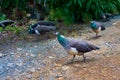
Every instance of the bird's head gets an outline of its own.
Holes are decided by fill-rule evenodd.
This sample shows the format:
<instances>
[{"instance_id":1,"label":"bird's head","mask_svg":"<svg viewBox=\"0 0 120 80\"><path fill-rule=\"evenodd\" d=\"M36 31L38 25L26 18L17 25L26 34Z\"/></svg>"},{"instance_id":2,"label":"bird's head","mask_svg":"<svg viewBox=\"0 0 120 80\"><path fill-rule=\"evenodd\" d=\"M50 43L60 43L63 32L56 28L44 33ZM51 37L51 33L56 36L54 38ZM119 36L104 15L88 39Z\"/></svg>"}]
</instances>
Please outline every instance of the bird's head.
<instances>
[{"instance_id":1,"label":"bird's head","mask_svg":"<svg viewBox=\"0 0 120 80\"><path fill-rule=\"evenodd\" d=\"M31 24L28 28L28 33L30 34L34 34L35 32L34 28L32 27L35 25Z\"/></svg>"},{"instance_id":2,"label":"bird's head","mask_svg":"<svg viewBox=\"0 0 120 80\"><path fill-rule=\"evenodd\" d=\"M95 21L91 21L91 27L92 29L96 29L96 22Z\"/></svg>"},{"instance_id":3,"label":"bird's head","mask_svg":"<svg viewBox=\"0 0 120 80\"><path fill-rule=\"evenodd\" d=\"M91 23L91 27L92 26L96 25L96 21L91 21L90 25Z\"/></svg>"},{"instance_id":4,"label":"bird's head","mask_svg":"<svg viewBox=\"0 0 120 80\"><path fill-rule=\"evenodd\" d=\"M93 24L96 22L94 21L89 22L92 24Z\"/></svg>"},{"instance_id":5,"label":"bird's head","mask_svg":"<svg viewBox=\"0 0 120 80\"><path fill-rule=\"evenodd\" d=\"M38 24L31 24L30 27L34 29L37 25Z\"/></svg>"},{"instance_id":6,"label":"bird's head","mask_svg":"<svg viewBox=\"0 0 120 80\"><path fill-rule=\"evenodd\" d=\"M54 32L52 33L56 35L57 36L61 34L58 32Z\"/></svg>"}]
</instances>

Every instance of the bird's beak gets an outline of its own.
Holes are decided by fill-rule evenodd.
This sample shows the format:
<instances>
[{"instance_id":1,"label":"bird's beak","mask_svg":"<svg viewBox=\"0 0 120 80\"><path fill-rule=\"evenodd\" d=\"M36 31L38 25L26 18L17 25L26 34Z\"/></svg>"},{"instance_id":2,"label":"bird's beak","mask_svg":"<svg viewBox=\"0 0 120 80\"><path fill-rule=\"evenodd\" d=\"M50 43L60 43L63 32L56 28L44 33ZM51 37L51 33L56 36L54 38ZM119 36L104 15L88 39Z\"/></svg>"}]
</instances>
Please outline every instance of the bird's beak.
<instances>
[{"instance_id":1,"label":"bird's beak","mask_svg":"<svg viewBox=\"0 0 120 80\"><path fill-rule=\"evenodd\" d=\"M54 35L58 35L58 32L52 31L52 32Z\"/></svg>"},{"instance_id":2,"label":"bird's beak","mask_svg":"<svg viewBox=\"0 0 120 80\"><path fill-rule=\"evenodd\" d=\"M89 22L92 24L93 22L94 21Z\"/></svg>"}]
</instances>

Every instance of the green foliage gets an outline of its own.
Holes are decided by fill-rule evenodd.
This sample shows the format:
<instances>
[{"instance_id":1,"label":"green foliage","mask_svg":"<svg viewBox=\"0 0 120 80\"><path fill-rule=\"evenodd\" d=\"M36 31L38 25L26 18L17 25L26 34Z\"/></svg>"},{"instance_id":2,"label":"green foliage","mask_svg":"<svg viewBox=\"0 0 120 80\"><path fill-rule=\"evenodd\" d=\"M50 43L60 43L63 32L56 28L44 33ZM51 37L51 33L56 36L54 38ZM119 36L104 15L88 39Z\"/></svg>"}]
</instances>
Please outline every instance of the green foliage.
<instances>
[{"instance_id":1,"label":"green foliage","mask_svg":"<svg viewBox=\"0 0 120 80\"><path fill-rule=\"evenodd\" d=\"M64 8L56 8L56 9L51 11L49 16L48 17L49 20L56 21L64 21L65 24L69 24L73 22L73 21L72 17L68 17L73 15L71 14L70 13L68 8L67 10L67 6L66 8L62 9Z\"/></svg>"},{"instance_id":2,"label":"green foliage","mask_svg":"<svg viewBox=\"0 0 120 80\"><path fill-rule=\"evenodd\" d=\"M23 31L23 28L14 26L13 27L11 26L7 26L5 29L5 31L10 31L16 34L20 34L21 31Z\"/></svg>"},{"instance_id":3,"label":"green foliage","mask_svg":"<svg viewBox=\"0 0 120 80\"><path fill-rule=\"evenodd\" d=\"M0 21L1 21L6 19L6 15L5 15L1 13L0 16Z\"/></svg>"},{"instance_id":4,"label":"green foliage","mask_svg":"<svg viewBox=\"0 0 120 80\"><path fill-rule=\"evenodd\" d=\"M0 0L0 4L1 8L2 9L4 10L5 9L11 10L17 7L17 8L21 10L25 10L28 2L30 0Z\"/></svg>"},{"instance_id":5,"label":"green foliage","mask_svg":"<svg viewBox=\"0 0 120 80\"><path fill-rule=\"evenodd\" d=\"M37 5L38 6L34 8L40 8L36 10L38 10L41 9L39 10L44 9L41 11L45 11L45 14L50 15L47 18L47 19L57 21L62 21L66 24L67 24L78 21L81 22L88 22L93 19L98 19L101 14L104 13L112 13L119 12L120 14L120 0L0 0L0 8L1 12L3 10L9 10L10 13L13 9L18 8L19 12L21 10L26 11L26 8L29 7L29 4L27 4L32 2L32 3Z\"/></svg>"},{"instance_id":6,"label":"green foliage","mask_svg":"<svg viewBox=\"0 0 120 80\"><path fill-rule=\"evenodd\" d=\"M3 30L2 26L1 28L0 26L0 32L4 31Z\"/></svg>"},{"instance_id":7,"label":"green foliage","mask_svg":"<svg viewBox=\"0 0 120 80\"><path fill-rule=\"evenodd\" d=\"M120 6L118 3L119 1L120 3L120 0L46 0L46 4L48 4L50 8L50 14L48 19L55 20L57 20L62 19L63 21L68 23L68 22L70 23L76 21L80 21L87 22L91 20L92 19L98 19L101 14L104 13L112 13L117 10L117 6ZM118 11L120 9L119 7Z\"/></svg>"},{"instance_id":8,"label":"green foliage","mask_svg":"<svg viewBox=\"0 0 120 80\"><path fill-rule=\"evenodd\" d=\"M117 11L120 13L120 0L114 0L114 3L116 6Z\"/></svg>"}]
</instances>

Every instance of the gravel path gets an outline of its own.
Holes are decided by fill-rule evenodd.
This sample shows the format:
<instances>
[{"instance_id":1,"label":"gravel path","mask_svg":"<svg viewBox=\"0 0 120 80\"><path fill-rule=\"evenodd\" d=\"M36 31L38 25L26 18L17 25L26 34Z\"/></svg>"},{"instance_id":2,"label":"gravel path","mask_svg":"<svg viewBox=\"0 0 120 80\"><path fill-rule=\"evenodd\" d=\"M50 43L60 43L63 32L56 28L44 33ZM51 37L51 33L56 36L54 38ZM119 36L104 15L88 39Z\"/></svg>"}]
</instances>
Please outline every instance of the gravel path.
<instances>
[{"instance_id":1,"label":"gravel path","mask_svg":"<svg viewBox=\"0 0 120 80\"><path fill-rule=\"evenodd\" d=\"M116 80L120 79L120 57L120 53L119 55L120 49L119 50L120 44L120 20L120 16L115 17L108 22L104 22L104 23L107 27L107 29L99 34L103 37L101 37L96 39L93 39L94 34L90 28L86 28L85 30L80 30L72 32L71 33L68 37L70 39L73 37L80 39L86 40L97 45L101 48L99 51L93 51L85 55L87 58L87 62L85 63L82 62L82 57L76 57L74 62L70 64L70 58L71 60L72 56L68 55L64 49L60 46L56 39L50 39L42 41L36 41L38 42L27 40L29 41L23 40L15 43L5 44L0 45L0 80L89 80L98 80L96 79L103 80Z\"/></svg>"}]
</instances>

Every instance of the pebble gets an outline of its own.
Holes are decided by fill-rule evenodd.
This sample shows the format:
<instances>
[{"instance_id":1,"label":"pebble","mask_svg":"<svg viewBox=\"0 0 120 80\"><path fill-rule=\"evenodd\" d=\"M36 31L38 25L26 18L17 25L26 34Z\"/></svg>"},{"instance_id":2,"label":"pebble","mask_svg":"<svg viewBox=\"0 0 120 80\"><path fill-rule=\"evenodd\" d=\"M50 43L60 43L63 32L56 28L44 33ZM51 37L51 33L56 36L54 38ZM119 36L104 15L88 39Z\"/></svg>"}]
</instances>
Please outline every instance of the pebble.
<instances>
[{"instance_id":1,"label":"pebble","mask_svg":"<svg viewBox=\"0 0 120 80\"><path fill-rule=\"evenodd\" d=\"M0 58L4 57L3 56L2 52L1 54L0 52Z\"/></svg>"},{"instance_id":2,"label":"pebble","mask_svg":"<svg viewBox=\"0 0 120 80\"><path fill-rule=\"evenodd\" d=\"M35 57L37 55L30 53L31 58L32 57Z\"/></svg>"},{"instance_id":3,"label":"pebble","mask_svg":"<svg viewBox=\"0 0 120 80\"><path fill-rule=\"evenodd\" d=\"M44 56L45 51L44 51L47 48L49 50L49 49L54 48L56 50L56 55L59 55L58 53L61 53L62 52L63 53L63 51L57 51L57 49L62 50L63 48L59 46L57 46L59 44L56 39L55 39L50 42L49 42L43 45L42 43L41 45L36 44L34 45L34 43L31 46L27 46L27 47L26 46L24 48L21 48L21 46L16 49L17 50L16 52L11 52L11 53L7 49L8 53L10 53L10 54L15 54L18 59L20 58L23 59L23 60L20 61L14 61L17 60L14 56L11 57L10 55L9 58L12 58L10 60L8 59L8 61L7 61L7 58L5 57L6 60L5 65L6 63L8 64L6 66L2 65L3 64L5 63L3 62L4 60L2 61L3 58L2 58L1 61L2 62L0 66L0 72L2 75L3 73L1 73L1 71L4 72L4 69L6 69L6 70L10 70L10 68L8 68L14 66L14 64L16 65L19 65L14 69L14 71L16 71L16 72L20 72L21 70L24 70L24 73L23 72L19 74L27 76L28 78L32 79L32 74L27 74L28 69L31 73L37 71L37 69L41 71L44 69L44 67L48 67L48 64L47 63L42 63L40 65L36 66L36 64L42 62L44 59L43 57L45 57L46 58L46 56ZM71 67L67 66L66 65L64 66L61 64L60 63L55 63L53 64L54 65L54 67L57 67L60 68L61 71L63 71L63 72L67 70L70 70ZM29 63L31 59L31 63L33 61L34 64L35 64L34 66L33 65L31 66L31 64L28 64L27 66L24 66L24 58L25 60L28 60ZM64 80L63 76L64 77L64 75L59 75L55 77L60 79L59 80ZM6 77L6 80L13 80L13 78L10 76L7 75L7 76L5 76ZM33 58L31 58L31 57L35 57L36 56L36 54L32 54L32 53L35 53L35 52L40 54L37 54L37 57L39 57L39 59L35 59L33 60ZM105 43L105 44L103 43L103 45L105 45L109 47L114 46L108 43ZM47 56L47 58L52 59L57 58L53 56ZM22 52L26 53L24 57L22 56L23 58L21 58L21 56L20 56ZM87 69L86 64L83 64L83 66L82 66L83 68ZM0 58L4 56L4 54L0 53ZM5 74L12 74L13 73L12 71L13 71L13 70L12 70L11 72L8 73L5 73ZM75 67L79 67L79 64L75 64ZM64 57L64 54L60 54L60 57L62 56L62 57ZM38 62L35 63L34 60L40 60ZM109 23L106 23L106 25L111 25L111 24L109 24L110 22ZM36 52L36 50L40 50L38 52ZM32 49L32 48L37 48L37 49ZM120 70L120 68L117 68L118 70ZM6 66L10 66L7 68ZM50 45L47 45L49 43ZM27 59L30 58L30 60ZM111 67L114 67L114 66L111 66ZM104 66L104 64L102 64ZM35 67L37 67L37 69ZM102 42L102 41L99 41ZM102 43L99 43L102 44ZM31 57L28 56L31 56ZM53 62L51 63L52 64ZM40 68L43 67L43 68ZM52 80L52 77L51 80ZM48 46L46 47L46 46ZM31 47L33 47L31 48ZM39 52L40 51L40 53ZM29 52L27 53L27 52ZM14 63L14 62L16 62ZM55 68L55 69L57 69ZM120 17L119 17L120 18ZM47 41L46 41L47 42ZM104 42L104 41L103 41ZM32 49L32 50L31 50ZM30 52L30 53L29 53ZM19 54L18 53L19 53ZM12 61L13 60L13 61ZM13 63L12 63L13 62ZM19 75L18 75L19 76ZM42 78L43 79L43 78Z\"/></svg>"},{"instance_id":4,"label":"pebble","mask_svg":"<svg viewBox=\"0 0 120 80\"><path fill-rule=\"evenodd\" d=\"M21 51L23 49L21 48L17 48L17 51Z\"/></svg>"},{"instance_id":5,"label":"pebble","mask_svg":"<svg viewBox=\"0 0 120 80\"><path fill-rule=\"evenodd\" d=\"M47 57L51 59L56 58L52 56L49 56Z\"/></svg>"},{"instance_id":6,"label":"pebble","mask_svg":"<svg viewBox=\"0 0 120 80\"><path fill-rule=\"evenodd\" d=\"M7 67L8 66L11 67L15 64L12 63L8 63Z\"/></svg>"},{"instance_id":7,"label":"pebble","mask_svg":"<svg viewBox=\"0 0 120 80\"><path fill-rule=\"evenodd\" d=\"M62 70L65 70L63 71L70 69L70 67L68 66L62 66Z\"/></svg>"},{"instance_id":8,"label":"pebble","mask_svg":"<svg viewBox=\"0 0 120 80\"><path fill-rule=\"evenodd\" d=\"M61 64L54 64L54 67L61 67L63 65Z\"/></svg>"},{"instance_id":9,"label":"pebble","mask_svg":"<svg viewBox=\"0 0 120 80\"><path fill-rule=\"evenodd\" d=\"M23 65L23 62L20 62L16 63L16 65L21 66Z\"/></svg>"},{"instance_id":10,"label":"pebble","mask_svg":"<svg viewBox=\"0 0 120 80\"><path fill-rule=\"evenodd\" d=\"M29 69L31 72L35 72L35 68L33 67Z\"/></svg>"}]
</instances>

